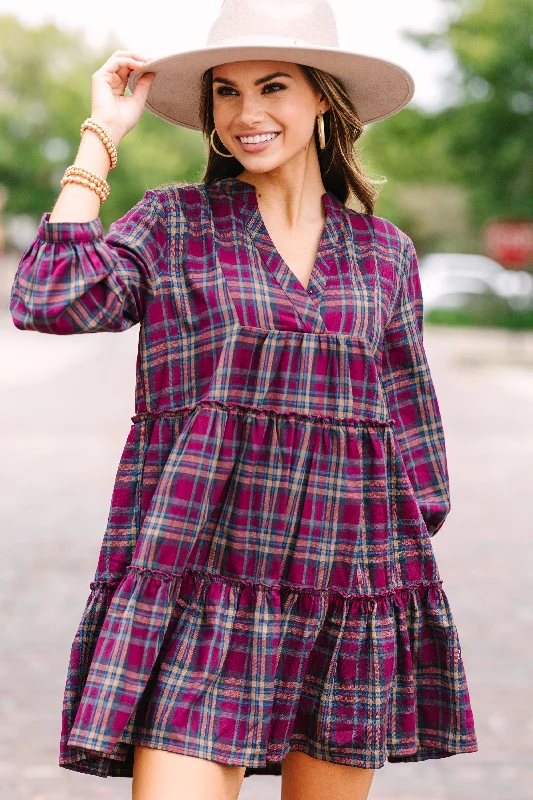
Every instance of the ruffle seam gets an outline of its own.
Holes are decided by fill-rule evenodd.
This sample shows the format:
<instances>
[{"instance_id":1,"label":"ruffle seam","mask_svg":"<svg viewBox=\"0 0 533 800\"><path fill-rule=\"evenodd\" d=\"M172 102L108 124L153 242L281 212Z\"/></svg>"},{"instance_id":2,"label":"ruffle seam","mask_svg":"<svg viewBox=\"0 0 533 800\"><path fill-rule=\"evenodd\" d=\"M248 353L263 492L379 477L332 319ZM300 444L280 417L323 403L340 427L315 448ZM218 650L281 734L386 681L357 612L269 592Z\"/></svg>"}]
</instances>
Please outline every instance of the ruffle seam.
<instances>
[{"instance_id":1,"label":"ruffle seam","mask_svg":"<svg viewBox=\"0 0 533 800\"><path fill-rule=\"evenodd\" d=\"M418 581L400 585L382 591L369 593L349 592L333 587L322 588L305 586L282 581L271 583L232 577L224 575L191 568L186 568L178 573L167 573L156 569L139 567L130 564L122 577L111 580L95 580L90 583L90 589L110 587L119 584L130 571L149 575L153 575L169 582L190 575L228 584L276 590L285 589L318 596L323 595L338 595L346 599L357 598L372 600L394 595L403 590L410 590L422 589L442 585L443 579L438 579L427 581Z\"/></svg>"},{"instance_id":2,"label":"ruffle seam","mask_svg":"<svg viewBox=\"0 0 533 800\"><path fill-rule=\"evenodd\" d=\"M149 412L151 411L140 412L130 417L133 423L147 419L156 419L162 417L172 417L190 413L199 407L220 407L231 413L245 413L251 410L255 412L257 416L268 416L305 421L315 420L328 425L350 425L354 426L363 425L370 427L390 427L396 424L394 419L381 420L363 417L352 417L340 418L329 415L302 414L298 412L282 412L272 408L254 406L243 404L230 404L213 399L201 400L193 406L186 406L175 409L171 409Z\"/></svg>"}]
</instances>

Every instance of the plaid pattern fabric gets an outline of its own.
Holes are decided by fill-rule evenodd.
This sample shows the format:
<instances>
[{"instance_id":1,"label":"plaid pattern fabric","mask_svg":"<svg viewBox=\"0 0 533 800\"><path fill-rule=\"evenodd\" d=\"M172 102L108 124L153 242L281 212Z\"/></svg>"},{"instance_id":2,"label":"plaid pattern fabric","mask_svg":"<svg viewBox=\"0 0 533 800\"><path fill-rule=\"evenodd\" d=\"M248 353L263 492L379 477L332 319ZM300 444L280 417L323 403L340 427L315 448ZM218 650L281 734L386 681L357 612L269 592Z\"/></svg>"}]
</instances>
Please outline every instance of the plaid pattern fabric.
<instances>
[{"instance_id":1,"label":"plaid pattern fabric","mask_svg":"<svg viewBox=\"0 0 533 800\"><path fill-rule=\"evenodd\" d=\"M44 213L36 238L23 253L12 289L10 309L16 327L59 335L123 330L140 322L135 411L119 465L94 580L72 646L65 689L59 763L65 768L102 776L132 776L134 743L246 767L246 774L279 773L288 750L300 750L325 761L376 769L389 762L439 758L478 750L458 635L439 574L431 541L450 511L449 489L443 429L422 337L422 301L416 256L411 240L390 222L347 209L332 193L323 194L326 222L308 287L303 286L276 251L259 211L255 188L229 177L211 185L171 186L150 191L104 235L99 219L81 223L51 223Z\"/></svg>"}]
</instances>

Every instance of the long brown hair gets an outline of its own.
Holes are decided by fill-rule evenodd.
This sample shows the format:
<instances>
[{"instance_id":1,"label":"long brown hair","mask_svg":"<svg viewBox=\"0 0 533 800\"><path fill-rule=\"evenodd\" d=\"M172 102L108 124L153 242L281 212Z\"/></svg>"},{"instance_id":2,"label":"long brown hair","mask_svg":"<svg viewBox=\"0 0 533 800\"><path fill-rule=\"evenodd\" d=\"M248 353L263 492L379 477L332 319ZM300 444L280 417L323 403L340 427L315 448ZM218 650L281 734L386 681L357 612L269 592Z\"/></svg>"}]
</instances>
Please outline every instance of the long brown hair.
<instances>
[{"instance_id":1,"label":"long brown hair","mask_svg":"<svg viewBox=\"0 0 533 800\"><path fill-rule=\"evenodd\" d=\"M306 65L298 65L313 88L318 91L328 100L330 107L324 116L326 147L322 150L319 145L317 126L315 125L314 134L322 178L326 191L330 191L343 203L347 203L351 195L355 196L367 214L373 214L377 192L373 184L361 167L354 146L364 130L356 110L341 81L329 73ZM209 184L226 177L235 177L242 172L243 167L237 159L220 156L211 148L209 138L214 127L213 106L213 73L211 67L202 74L202 84L200 102L200 117L203 135L208 149L207 163L201 182ZM215 135L215 144L219 150L223 147Z\"/></svg>"}]
</instances>

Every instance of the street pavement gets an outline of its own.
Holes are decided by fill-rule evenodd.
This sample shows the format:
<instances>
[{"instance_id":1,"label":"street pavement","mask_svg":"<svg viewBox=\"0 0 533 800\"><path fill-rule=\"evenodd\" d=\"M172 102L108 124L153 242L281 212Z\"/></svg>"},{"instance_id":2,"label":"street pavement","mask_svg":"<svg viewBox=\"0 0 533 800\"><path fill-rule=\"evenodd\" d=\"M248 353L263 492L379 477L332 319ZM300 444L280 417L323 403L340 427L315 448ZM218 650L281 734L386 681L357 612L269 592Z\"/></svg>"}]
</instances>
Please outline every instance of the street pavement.
<instances>
[{"instance_id":1,"label":"street pavement","mask_svg":"<svg viewBox=\"0 0 533 800\"><path fill-rule=\"evenodd\" d=\"M70 647L87 596L106 522L114 477L134 409L134 385L138 326L126 332L61 337L17 330L5 308L0 311L0 418L1 456L0 469L1 564L0 603L1 644L0 793L2 800L131 799L131 779L103 779L71 772L57 766L62 696ZM444 423L451 480L452 511L432 542L459 634L479 742L479 752L420 762L387 764L374 774L370 800L531 800L533 796L533 546L532 497L533 405L533 334L515 336L497 331L426 327L425 343ZM239 800L269 800L280 796L280 777L246 777Z\"/></svg>"}]
</instances>

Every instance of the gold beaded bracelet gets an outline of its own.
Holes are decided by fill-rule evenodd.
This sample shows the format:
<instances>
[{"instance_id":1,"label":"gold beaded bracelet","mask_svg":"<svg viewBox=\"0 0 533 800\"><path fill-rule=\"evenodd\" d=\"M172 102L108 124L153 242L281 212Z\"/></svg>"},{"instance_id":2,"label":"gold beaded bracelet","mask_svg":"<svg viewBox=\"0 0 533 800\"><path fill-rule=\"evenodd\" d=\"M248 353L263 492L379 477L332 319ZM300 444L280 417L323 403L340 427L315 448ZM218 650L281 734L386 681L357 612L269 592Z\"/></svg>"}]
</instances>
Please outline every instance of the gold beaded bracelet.
<instances>
[{"instance_id":1,"label":"gold beaded bracelet","mask_svg":"<svg viewBox=\"0 0 533 800\"><path fill-rule=\"evenodd\" d=\"M106 129L99 123L90 117L81 124L80 135L87 129L94 131L101 139L105 146L108 152L110 160L110 169L114 169L116 167L118 158L118 152L115 144L112 138Z\"/></svg>"},{"instance_id":2,"label":"gold beaded bracelet","mask_svg":"<svg viewBox=\"0 0 533 800\"><path fill-rule=\"evenodd\" d=\"M84 178L80 176L76 175L70 175L60 181L63 188L67 183L73 183L86 186L86 187L91 188L89 182ZM96 192L99 197L101 205L106 200L105 196L98 187L94 187L94 191Z\"/></svg>"},{"instance_id":3,"label":"gold beaded bracelet","mask_svg":"<svg viewBox=\"0 0 533 800\"><path fill-rule=\"evenodd\" d=\"M69 175L61 181L61 186L64 187L68 183L73 183L86 186L87 188L91 188L89 182L84 178L80 176L76 175ZM98 196L102 205L106 199L105 194L97 187L94 187L93 190Z\"/></svg>"},{"instance_id":4,"label":"gold beaded bracelet","mask_svg":"<svg viewBox=\"0 0 533 800\"><path fill-rule=\"evenodd\" d=\"M63 186L69 182L74 182L86 186L97 193L102 203L106 201L109 195L109 193L96 182L82 174L78 173L72 173L63 177L61 184Z\"/></svg>"},{"instance_id":5,"label":"gold beaded bracelet","mask_svg":"<svg viewBox=\"0 0 533 800\"><path fill-rule=\"evenodd\" d=\"M102 177L88 169L79 165L74 164L65 169L65 175L74 174L80 174L98 184L106 193L108 196L110 189L110 187L107 181Z\"/></svg>"},{"instance_id":6,"label":"gold beaded bracelet","mask_svg":"<svg viewBox=\"0 0 533 800\"><path fill-rule=\"evenodd\" d=\"M67 168L61 181L62 189L66 183L74 183L85 186L96 192L100 199L101 204L107 200L110 192L109 184L100 176L85 168L73 165Z\"/></svg>"},{"instance_id":7,"label":"gold beaded bracelet","mask_svg":"<svg viewBox=\"0 0 533 800\"><path fill-rule=\"evenodd\" d=\"M91 180L101 188L108 195L111 188L105 179L88 169L79 165L74 164L65 169L65 175L78 174Z\"/></svg>"}]
</instances>

